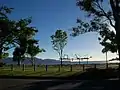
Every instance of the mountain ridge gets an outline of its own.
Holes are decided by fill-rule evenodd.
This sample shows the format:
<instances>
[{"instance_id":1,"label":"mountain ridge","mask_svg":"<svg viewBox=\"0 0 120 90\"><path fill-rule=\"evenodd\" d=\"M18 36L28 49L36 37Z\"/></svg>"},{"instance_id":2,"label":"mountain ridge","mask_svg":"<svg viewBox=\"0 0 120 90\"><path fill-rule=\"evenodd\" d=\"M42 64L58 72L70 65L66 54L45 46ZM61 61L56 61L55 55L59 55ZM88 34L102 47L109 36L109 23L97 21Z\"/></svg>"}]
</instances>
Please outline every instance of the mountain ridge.
<instances>
[{"instance_id":1,"label":"mountain ridge","mask_svg":"<svg viewBox=\"0 0 120 90\"><path fill-rule=\"evenodd\" d=\"M60 60L52 59L47 59L35 58L35 62L36 64L49 65L53 65L60 64ZM17 64L17 62L13 61L12 57L9 57L2 60L2 61L7 64ZM30 59L29 57L26 57L24 61L23 60L22 64L31 64ZM105 63L105 61L90 61L87 63L92 64L96 64L94 63L100 64L101 63ZM63 64L79 64L79 62L75 61L77 62L63 61ZM87 62L86 61L82 61L81 64L86 64Z\"/></svg>"}]
</instances>

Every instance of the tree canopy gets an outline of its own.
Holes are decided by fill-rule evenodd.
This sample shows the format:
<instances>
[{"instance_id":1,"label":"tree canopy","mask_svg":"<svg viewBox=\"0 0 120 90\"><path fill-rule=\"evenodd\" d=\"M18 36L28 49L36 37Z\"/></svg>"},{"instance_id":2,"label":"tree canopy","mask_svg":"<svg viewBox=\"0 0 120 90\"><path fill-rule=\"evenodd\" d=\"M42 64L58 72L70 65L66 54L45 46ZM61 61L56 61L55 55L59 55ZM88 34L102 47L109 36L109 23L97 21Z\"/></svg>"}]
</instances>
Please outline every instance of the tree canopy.
<instances>
[{"instance_id":1,"label":"tree canopy","mask_svg":"<svg viewBox=\"0 0 120 90\"><path fill-rule=\"evenodd\" d=\"M73 36L77 36L81 34L83 34L89 32L97 32L100 34L99 41L100 39L100 44L106 47L104 48L103 48L102 52L108 51L115 52L120 51L119 48L120 38L119 33L120 35L120 29L119 31L120 26L118 25L120 20L120 9L119 11L120 5L120 1L118 0L107 0L109 1L101 0L77 0L76 4L80 9L80 10L85 12L85 18L89 18L88 21L83 21L83 20L79 18L77 19L77 23L80 24L76 27L73 27L73 28L72 32L73 31L71 35ZM107 6L109 7L106 7Z\"/></svg>"},{"instance_id":2,"label":"tree canopy","mask_svg":"<svg viewBox=\"0 0 120 90\"><path fill-rule=\"evenodd\" d=\"M31 57L31 62L33 66L35 64L35 60L34 57L38 54L46 51L42 48L42 49L39 48L38 41L36 40L30 39L32 40L28 40L28 45L26 53L27 54Z\"/></svg>"},{"instance_id":3,"label":"tree canopy","mask_svg":"<svg viewBox=\"0 0 120 90\"><path fill-rule=\"evenodd\" d=\"M38 30L36 30L36 28L28 26L31 22L31 19L29 18L25 19L22 19L16 22L15 25L15 29L16 31L14 33L15 36L13 40L15 40L13 42L15 43L16 47L16 48L13 53L13 60L15 61L18 59L15 57L19 57L18 60L19 58L18 63L19 64L20 64L20 60L24 58L22 57L25 57L25 54L27 50L27 48L29 44L29 42L28 44L29 40L33 39L33 35L34 36L36 32L38 32Z\"/></svg>"},{"instance_id":4,"label":"tree canopy","mask_svg":"<svg viewBox=\"0 0 120 90\"><path fill-rule=\"evenodd\" d=\"M12 12L13 8L9 8L5 6L0 6L0 59L1 59L8 56L9 53L5 52L14 47L15 48L13 54L13 61L18 61L18 65L20 65L20 62L24 60L26 52L27 52L28 50L30 55L30 51L34 53L32 53L32 57L33 56L37 55L38 52L41 52L45 50L43 49L39 49L39 46L37 45L38 46L34 45L38 43L38 41L34 39L34 37L38 31L35 27L33 27L30 25L32 21L31 17L23 19L17 20L10 20L8 16L8 14L10 14ZM30 48L34 50L32 51L31 49L29 52L29 50ZM34 44L31 45L31 44L32 43ZM31 46L31 47L29 46L32 45Z\"/></svg>"},{"instance_id":5,"label":"tree canopy","mask_svg":"<svg viewBox=\"0 0 120 90\"><path fill-rule=\"evenodd\" d=\"M119 58L119 62L120 60L120 0L77 0L76 4L80 9L82 11L86 13L86 18L88 18L88 21L83 21L83 20L79 18L78 20L77 18L77 23L80 24L76 27L73 27L71 36L77 36L81 34L83 34L89 32L97 32L101 35L100 36L99 40L103 40L99 42L101 43L100 44L104 46L105 46L102 51L103 52L109 51L114 52L118 52ZM119 64L119 79L120 77L120 62Z\"/></svg>"},{"instance_id":6,"label":"tree canopy","mask_svg":"<svg viewBox=\"0 0 120 90\"><path fill-rule=\"evenodd\" d=\"M11 48L12 48L11 43L12 45L12 38L13 34L12 36L13 32L12 27L14 22L10 20L9 20L7 15L11 13L13 8L9 8L5 6L0 6L0 59L1 59L5 56L3 55L7 56L4 54L9 54L4 52L6 51Z\"/></svg>"}]
</instances>

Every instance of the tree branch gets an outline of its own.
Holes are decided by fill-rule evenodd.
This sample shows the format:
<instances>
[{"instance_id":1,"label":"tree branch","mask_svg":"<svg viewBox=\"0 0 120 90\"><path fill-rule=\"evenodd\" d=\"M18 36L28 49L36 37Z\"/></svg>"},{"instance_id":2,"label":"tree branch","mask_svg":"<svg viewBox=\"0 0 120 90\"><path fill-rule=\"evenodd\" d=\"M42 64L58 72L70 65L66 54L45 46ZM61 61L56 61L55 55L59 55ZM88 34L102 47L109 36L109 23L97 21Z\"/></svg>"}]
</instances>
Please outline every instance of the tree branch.
<instances>
[{"instance_id":1,"label":"tree branch","mask_svg":"<svg viewBox=\"0 0 120 90\"><path fill-rule=\"evenodd\" d=\"M96 4L100 10L104 13L104 15L109 21L111 26L115 28L115 25L113 25L112 20L110 18L106 13L103 8L102 8L98 2L95 2L98 4Z\"/></svg>"},{"instance_id":2,"label":"tree branch","mask_svg":"<svg viewBox=\"0 0 120 90\"><path fill-rule=\"evenodd\" d=\"M114 1L112 0L110 0L110 4L113 12L113 15L116 22L117 18L117 14L115 10L116 8L114 4Z\"/></svg>"}]
</instances>

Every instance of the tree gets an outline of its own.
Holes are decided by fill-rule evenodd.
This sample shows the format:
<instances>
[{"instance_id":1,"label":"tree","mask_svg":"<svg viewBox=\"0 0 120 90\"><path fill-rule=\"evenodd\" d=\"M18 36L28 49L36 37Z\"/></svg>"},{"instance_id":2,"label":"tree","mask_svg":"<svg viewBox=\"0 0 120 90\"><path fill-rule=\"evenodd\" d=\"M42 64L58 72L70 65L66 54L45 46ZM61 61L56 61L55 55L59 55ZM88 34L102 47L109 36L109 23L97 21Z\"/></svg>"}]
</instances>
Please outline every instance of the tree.
<instances>
[{"instance_id":1,"label":"tree","mask_svg":"<svg viewBox=\"0 0 120 90\"><path fill-rule=\"evenodd\" d=\"M88 22L83 21L79 19L78 18L77 23L79 23L79 26L78 27L74 27L73 29L73 33L72 35L74 36L88 32L98 32L103 31L103 32L107 30L113 31L115 34L115 43L117 44L117 48L119 56L119 60L120 58L120 1L118 0L107 0L109 1L103 0L77 0L77 5L80 9L81 10L87 13L87 17L89 18ZM119 64L119 70L120 68L120 62ZM109 7L105 9L106 6L107 6Z\"/></svg>"},{"instance_id":2,"label":"tree","mask_svg":"<svg viewBox=\"0 0 120 90\"><path fill-rule=\"evenodd\" d=\"M15 49L13 53L13 59L14 61L18 61L18 65L20 65L20 60L23 61L21 60L25 58L22 57L25 57L25 52L26 54L28 44L30 44L27 42L31 39L33 39L33 35L34 36L36 32L38 32L38 30L36 30L36 28L28 26L31 22L31 18L26 18L28 19L22 19L16 22L15 24L15 28L16 32L14 32L15 37L14 37L13 41L14 40L13 42L15 43L17 47ZM19 60L14 60L17 59Z\"/></svg>"},{"instance_id":3,"label":"tree","mask_svg":"<svg viewBox=\"0 0 120 90\"><path fill-rule=\"evenodd\" d=\"M117 45L115 41L115 33L112 31L108 30L104 31L106 30L102 31L100 31L100 37L97 39L99 40L101 45L105 47L102 49L102 53L106 53L106 66L108 66L107 55L108 50L109 51L113 53L117 53L118 52L117 47Z\"/></svg>"},{"instance_id":4,"label":"tree","mask_svg":"<svg viewBox=\"0 0 120 90\"><path fill-rule=\"evenodd\" d=\"M20 66L21 63L24 59L25 58L24 53L25 52L23 48L19 47L17 47L14 49L13 56L13 61L17 61L18 62L18 66Z\"/></svg>"},{"instance_id":5,"label":"tree","mask_svg":"<svg viewBox=\"0 0 120 90\"><path fill-rule=\"evenodd\" d=\"M59 55L61 62L61 67L62 65L63 51L63 50L67 43L67 39L68 37L66 32L62 30L58 30L54 33L56 34L51 36L52 42L51 40L53 47L53 49L57 51Z\"/></svg>"},{"instance_id":6,"label":"tree","mask_svg":"<svg viewBox=\"0 0 120 90\"><path fill-rule=\"evenodd\" d=\"M20 65L20 63L23 59L24 60L25 55L24 55L26 52L28 44L28 40L31 39L33 39L35 35L38 31L35 27L30 27L30 25L29 25L31 22L31 18L21 19L17 21L10 20L7 15L10 14L13 8L9 8L5 6L0 6L0 61L3 58L8 56L8 53L5 52L11 48L15 47L15 49L13 53L13 59L14 61L18 61L18 65Z\"/></svg>"},{"instance_id":7,"label":"tree","mask_svg":"<svg viewBox=\"0 0 120 90\"><path fill-rule=\"evenodd\" d=\"M104 31L106 30L102 31L100 31L100 37L97 39L99 40L101 45L105 47L102 49L103 54L104 53L109 51L113 53L117 53L118 51L116 42L115 37L115 33L112 31L108 30Z\"/></svg>"},{"instance_id":8,"label":"tree","mask_svg":"<svg viewBox=\"0 0 120 90\"><path fill-rule=\"evenodd\" d=\"M0 5L0 19L4 19L8 18L7 14L10 14L12 12L13 8L8 8L8 7L4 5Z\"/></svg>"},{"instance_id":9,"label":"tree","mask_svg":"<svg viewBox=\"0 0 120 90\"><path fill-rule=\"evenodd\" d=\"M33 65L35 64L35 60L34 57L38 54L46 51L44 49L40 49L38 45L38 41L36 40L29 40L28 43L27 52L26 52L29 56L30 54L32 66Z\"/></svg>"},{"instance_id":10,"label":"tree","mask_svg":"<svg viewBox=\"0 0 120 90\"><path fill-rule=\"evenodd\" d=\"M10 14L13 8L9 8L5 6L0 6L0 60L5 57L7 56L5 55L9 56L7 55L9 54L4 52L13 47L12 44L13 46L12 42L13 32L12 34L13 30L12 29L14 21L9 20L7 16L9 14Z\"/></svg>"}]
</instances>

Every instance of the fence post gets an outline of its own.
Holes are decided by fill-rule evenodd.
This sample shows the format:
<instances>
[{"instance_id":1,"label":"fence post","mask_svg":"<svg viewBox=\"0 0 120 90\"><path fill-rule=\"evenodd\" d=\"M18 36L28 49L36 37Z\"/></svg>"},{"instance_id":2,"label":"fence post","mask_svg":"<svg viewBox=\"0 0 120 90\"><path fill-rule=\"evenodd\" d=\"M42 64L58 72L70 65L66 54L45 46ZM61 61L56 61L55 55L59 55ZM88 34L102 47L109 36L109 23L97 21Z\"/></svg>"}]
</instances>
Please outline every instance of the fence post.
<instances>
[{"instance_id":1,"label":"fence post","mask_svg":"<svg viewBox=\"0 0 120 90\"><path fill-rule=\"evenodd\" d=\"M106 69L108 69L108 63L106 63Z\"/></svg>"},{"instance_id":2,"label":"fence post","mask_svg":"<svg viewBox=\"0 0 120 90\"><path fill-rule=\"evenodd\" d=\"M85 65L83 63L83 72L85 69Z\"/></svg>"},{"instance_id":3,"label":"fence post","mask_svg":"<svg viewBox=\"0 0 120 90\"><path fill-rule=\"evenodd\" d=\"M35 63L34 65L34 72L36 70Z\"/></svg>"},{"instance_id":4,"label":"fence post","mask_svg":"<svg viewBox=\"0 0 120 90\"><path fill-rule=\"evenodd\" d=\"M96 64L94 64L94 68L96 69Z\"/></svg>"},{"instance_id":5,"label":"fence post","mask_svg":"<svg viewBox=\"0 0 120 90\"><path fill-rule=\"evenodd\" d=\"M72 71L72 65L70 65L70 71Z\"/></svg>"},{"instance_id":6,"label":"fence post","mask_svg":"<svg viewBox=\"0 0 120 90\"><path fill-rule=\"evenodd\" d=\"M60 73L60 65L58 65L58 70Z\"/></svg>"},{"instance_id":7,"label":"fence post","mask_svg":"<svg viewBox=\"0 0 120 90\"><path fill-rule=\"evenodd\" d=\"M13 71L13 64L11 64L11 71Z\"/></svg>"},{"instance_id":8,"label":"fence post","mask_svg":"<svg viewBox=\"0 0 120 90\"><path fill-rule=\"evenodd\" d=\"M46 73L48 70L48 65L46 65L46 68L45 66L46 69Z\"/></svg>"},{"instance_id":9,"label":"fence post","mask_svg":"<svg viewBox=\"0 0 120 90\"><path fill-rule=\"evenodd\" d=\"M25 69L25 64L23 64L23 72Z\"/></svg>"}]
</instances>

